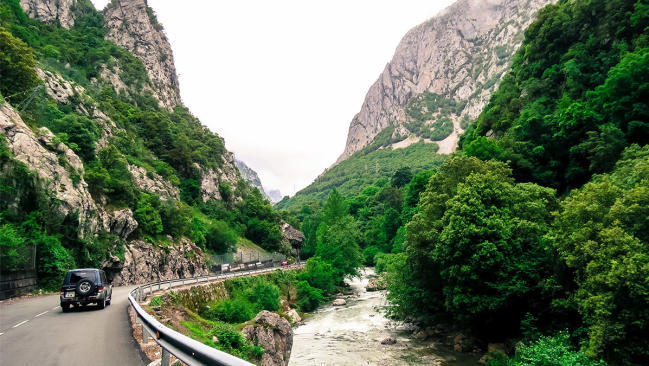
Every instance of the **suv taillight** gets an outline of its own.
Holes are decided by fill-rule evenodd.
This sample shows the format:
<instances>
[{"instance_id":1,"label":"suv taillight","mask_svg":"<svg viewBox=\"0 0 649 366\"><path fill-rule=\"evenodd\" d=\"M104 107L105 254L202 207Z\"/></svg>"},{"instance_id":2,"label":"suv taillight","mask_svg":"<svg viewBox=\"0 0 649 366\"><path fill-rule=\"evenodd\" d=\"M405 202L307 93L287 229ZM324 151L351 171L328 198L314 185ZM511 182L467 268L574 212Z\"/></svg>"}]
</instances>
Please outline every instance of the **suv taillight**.
<instances>
[{"instance_id":1,"label":"suv taillight","mask_svg":"<svg viewBox=\"0 0 649 366\"><path fill-rule=\"evenodd\" d=\"M61 290L61 294L63 294L65 292L65 288L62 288Z\"/></svg>"},{"instance_id":2,"label":"suv taillight","mask_svg":"<svg viewBox=\"0 0 649 366\"><path fill-rule=\"evenodd\" d=\"M103 290L103 286L98 286L97 289L98 292L101 292Z\"/></svg>"}]
</instances>

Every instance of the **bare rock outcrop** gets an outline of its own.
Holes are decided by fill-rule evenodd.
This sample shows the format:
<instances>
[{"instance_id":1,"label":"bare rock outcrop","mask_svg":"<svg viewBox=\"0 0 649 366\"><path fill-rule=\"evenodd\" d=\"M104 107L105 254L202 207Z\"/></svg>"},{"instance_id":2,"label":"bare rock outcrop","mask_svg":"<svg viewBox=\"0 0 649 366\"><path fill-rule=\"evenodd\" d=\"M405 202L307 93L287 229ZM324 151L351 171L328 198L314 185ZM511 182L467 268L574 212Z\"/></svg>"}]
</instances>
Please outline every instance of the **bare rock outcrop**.
<instances>
[{"instance_id":1,"label":"bare rock outcrop","mask_svg":"<svg viewBox=\"0 0 649 366\"><path fill-rule=\"evenodd\" d=\"M225 151L221 157L222 161L221 166L216 169L204 169L198 165L195 166L201 173L201 195L204 202L214 199L219 200L223 200L220 190L220 186L226 182L234 193L236 185L241 178L239 171L236 166L232 152ZM231 199L237 200L241 197L234 195Z\"/></svg>"},{"instance_id":2,"label":"bare rock outcrop","mask_svg":"<svg viewBox=\"0 0 649 366\"><path fill-rule=\"evenodd\" d=\"M105 27L107 31L106 38L129 51L143 62L151 82L151 90L162 106L170 109L181 103L178 78L176 72L171 46L153 12L147 5L146 0L114 0L104 9Z\"/></svg>"},{"instance_id":3,"label":"bare rock outcrop","mask_svg":"<svg viewBox=\"0 0 649 366\"><path fill-rule=\"evenodd\" d=\"M366 287L366 291L371 292L382 290L386 290L386 285L384 280L380 278L373 278L368 281L368 283Z\"/></svg>"},{"instance_id":4,"label":"bare rock outcrop","mask_svg":"<svg viewBox=\"0 0 649 366\"><path fill-rule=\"evenodd\" d=\"M113 212L109 219L109 229L110 233L118 236L122 240L126 240L132 232L136 230L139 224L133 217L133 212L129 209L121 209Z\"/></svg>"},{"instance_id":5,"label":"bare rock outcrop","mask_svg":"<svg viewBox=\"0 0 649 366\"><path fill-rule=\"evenodd\" d=\"M245 327L242 332L248 341L261 347L265 350L261 362L261 366L284 366L288 365L293 343L293 331L289 322L275 313L263 310L253 319L254 323Z\"/></svg>"},{"instance_id":6,"label":"bare rock outcrop","mask_svg":"<svg viewBox=\"0 0 649 366\"><path fill-rule=\"evenodd\" d=\"M108 139L114 134L117 129L116 124L99 109L97 104L86 92L85 88L73 82L66 80L59 74L37 68L36 70L39 78L43 80L46 92L57 102L65 104L69 103L73 97L79 101L76 107L77 112L85 115L95 122L102 130L102 134L96 145L97 150L104 148L108 145Z\"/></svg>"},{"instance_id":7,"label":"bare rock outcrop","mask_svg":"<svg viewBox=\"0 0 649 366\"><path fill-rule=\"evenodd\" d=\"M162 200L168 200L172 199L176 200L180 200L179 189L173 185L173 184L156 173L152 172L148 172L145 168L129 164L128 168L132 176L137 187L144 191L157 194Z\"/></svg>"},{"instance_id":8,"label":"bare rock outcrop","mask_svg":"<svg viewBox=\"0 0 649 366\"><path fill-rule=\"evenodd\" d=\"M189 240L181 239L176 243L170 244L166 249L140 240L130 241L125 247L124 260L114 257L102 266L113 275L113 285L118 286L130 284L141 284L149 282L197 276L209 274L205 264L202 250Z\"/></svg>"},{"instance_id":9,"label":"bare rock outcrop","mask_svg":"<svg viewBox=\"0 0 649 366\"><path fill-rule=\"evenodd\" d=\"M297 255L302 248L305 238L304 234L284 221L281 225L282 239L282 247L286 252L290 251L292 255Z\"/></svg>"},{"instance_id":10,"label":"bare rock outcrop","mask_svg":"<svg viewBox=\"0 0 649 366\"><path fill-rule=\"evenodd\" d=\"M410 99L425 92L434 93L456 102L462 106L446 116L453 120L453 133L441 142L438 153L449 153L455 150L462 129L460 121L464 118L475 119L481 111L504 74L508 70L511 59L523 39L523 32L534 19L534 14L542 7L557 0L459 0L435 17L410 30L400 42L391 61L387 64L383 72L369 90L360 111L351 121L345 150L336 163L341 162L370 143L379 132L391 125L402 127L410 120L404 109ZM407 138L409 133L406 129L396 128L393 138Z\"/></svg>"},{"instance_id":11,"label":"bare rock outcrop","mask_svg":"<svg viewBox=\"0 0 649 366\"><path fill-rule=\"evenodd\" d=\"M74 25L75 20L75 16L72 8L77 4L77 0L20 0L20 4L25 14L31 18L35 18L48 23L59 24L63 27L69 29Z\"/></svg>"},{"instance_id":12,"label":"bare rock outcrop","mask_svg":"<svg viewBox=\"0 0 649 366\"><path fill-rule=\"evenodd\" d=\"M58 213L63 217L74 214L78 214L80 235L96 232L103 224L102 214L89 193L87 183L83 180L84 172L83 165L79 157L63 143L57 142L52 133L46 128L39 129L36 133L26 125L17 112L7 102L0 106L0 132L6 137L8 146L17 160L23 162L29 170L35 172L41 185L48 191L53 193L54 197L59 203L57 207Z\"/></svg>"}]
</instances>

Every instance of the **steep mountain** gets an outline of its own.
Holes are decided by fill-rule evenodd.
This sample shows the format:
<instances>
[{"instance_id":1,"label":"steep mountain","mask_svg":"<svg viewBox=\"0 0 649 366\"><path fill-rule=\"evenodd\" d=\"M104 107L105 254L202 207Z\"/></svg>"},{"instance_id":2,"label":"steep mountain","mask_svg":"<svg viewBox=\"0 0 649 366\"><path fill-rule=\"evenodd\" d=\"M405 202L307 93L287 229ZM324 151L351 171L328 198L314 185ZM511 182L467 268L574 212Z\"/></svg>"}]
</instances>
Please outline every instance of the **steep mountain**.
<instances>
[{"instance_id":1,"label":"steep mountain","mask_svg":"<svg viewBox=\"0 0 649 366\"><path fill-rule=\"evenodd\" d=\"M360 111L351 121L345 150L336 163L343 161L370 144L379 133L389 126L395 126L388 143L399 142L406 144L421 138L437 142L440 147L437 153L448 154L456 149L458 137L470 122L477 117L510 64L511 58L523 39L523 31L530 24L539 8L553 0L459 0L436 16L409 31L400 42L391 61L387 65L377 81L370 87Z\"/></svg>"},{"instance_id":2,"label":"steep mountain","mask_svg":"<svg viewBox=\"0 0 649 366\"><path fill-rule=\"evenodd\" d=\"M437 167L444 161L446 155L455 152L460 135L480 113L503 76L509 68L516 51L524 37L524 31L540 8L554 0L459 0L438 15L410 30L400 42L391 61L387 65L377 81L370 87L360 111L351 122L345 150L334 165L321 174L312 184L289 199L279 202L276 207L283 209L299 209L306 204L322 202L332 188L337 187L343 195L354 195L380 178L388 178L401 167L410 167L414 172Z\"/></svg>"},{"instance_id":3,"label":"steep mountain","mask_svg":"<svg viewBox=\"0 0 649 366\"><path fill-rule=\"evenodd\" d=\"M113 0L104 10L105 27L107 31L105 38L129 51L143 62L151 83L151 91L165 108L172 108L181 103L178 78L176 73L172 50L161 25L157 21L152 9L148 7L145 0Z\"/></svg>"},{"instance_id":4,"label":"steep mountain","mask_svg":"<svg viewBox=\"0 0 649 366\"><path fill-rule=\"evenodd\" d=\"M103 13L96 11L89 1L0 0L0 133L0 270L10 271L30 264L21 248L36 248L36 267L41 287L54 288L60 284L60 276L71 267L93 266L107 269L118 284L122 284L206 273L205 252L222 252L230 250L245 238L269 250L284 250L279 217L264 197L246 183L236 167L233 154L226 150L223 139L210 131L182 105L171 48L153 12L143 0L114 0Z\"/></svg>"}]
</instances>

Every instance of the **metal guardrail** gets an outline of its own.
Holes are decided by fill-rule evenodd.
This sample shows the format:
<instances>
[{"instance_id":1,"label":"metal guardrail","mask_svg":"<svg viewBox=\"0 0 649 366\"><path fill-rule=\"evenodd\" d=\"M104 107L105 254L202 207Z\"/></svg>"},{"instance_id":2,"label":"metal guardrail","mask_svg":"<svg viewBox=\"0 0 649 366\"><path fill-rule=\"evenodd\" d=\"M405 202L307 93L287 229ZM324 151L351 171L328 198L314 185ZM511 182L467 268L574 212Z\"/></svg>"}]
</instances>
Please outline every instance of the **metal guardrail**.
<instances>
[{"instance_id":1,"label":"metal guardrail","mask_svg":"<svg viewBox=\"0 0 649 366\"><path fill-rule=\"evenodd\" d=\"M170 355L174 355L179 360L190 366L214 365L219 366L254 366L253 364L199 342L169 328L165 326L141 308L138 303L154 292L175 287L218 280L271 272L279 268L290 269L302 268L300 264L282 267L274 266L269 268L244 270L240 271L181 279L161 281L138 286L129 293L128 299L136 314L136 321L142 326L143 343L148 343L149 334L162 348L162 359L161 366L170 366Z\"/></svg>"}]
</instances>

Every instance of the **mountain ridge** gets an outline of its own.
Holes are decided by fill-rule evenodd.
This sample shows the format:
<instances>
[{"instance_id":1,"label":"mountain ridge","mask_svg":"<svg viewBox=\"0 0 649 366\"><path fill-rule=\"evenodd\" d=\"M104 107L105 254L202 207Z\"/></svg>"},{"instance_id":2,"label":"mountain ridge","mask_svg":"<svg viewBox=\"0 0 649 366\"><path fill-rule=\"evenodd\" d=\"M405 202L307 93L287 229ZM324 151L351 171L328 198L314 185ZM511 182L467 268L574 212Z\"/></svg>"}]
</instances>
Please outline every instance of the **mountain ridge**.
<instances>
[{"instance_id":1,"label":"mountain ridge","mask_svg":"<svg viewBox=\"0 0 649 366\"><path fill-rule=\"evenodd\" d=\"M440 145L439 153L446 154L455 151L459 135L466 127L466 121L462 124L462 119L476 119L511 62L511 58L523 38L523 30L531 23L534 13L553 0L460 0L445 9L434 17L408 31L397 47L393 57L375 83L370 87L360 110L351 121L345 149L334 165L346 159L370 144L375 137L388 126L396 126L391 138L392 142L402 141L413 134L426 139L431 131L437 133L432 140ZM410 126L417 119L406 109L411 99L425 93L431 93L445 100L451 100L457 109L450 113L441 113L437 110L424 110L426 119L416 121L419 126ZM441 121L441 116L450 120Z\"/></svg>"}]
</instances>

